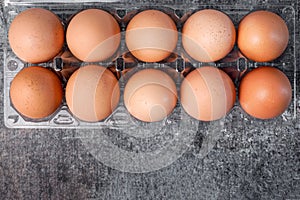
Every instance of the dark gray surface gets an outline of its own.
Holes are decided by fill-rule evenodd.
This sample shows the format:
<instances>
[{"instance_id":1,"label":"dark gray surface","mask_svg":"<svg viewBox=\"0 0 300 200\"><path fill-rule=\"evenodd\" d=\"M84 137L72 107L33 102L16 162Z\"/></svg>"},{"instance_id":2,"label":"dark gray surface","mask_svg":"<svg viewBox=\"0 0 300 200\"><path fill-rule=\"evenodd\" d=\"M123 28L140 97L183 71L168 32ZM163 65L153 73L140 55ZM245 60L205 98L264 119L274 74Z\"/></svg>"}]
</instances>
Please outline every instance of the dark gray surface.
<instances>
[{"instance_id":1,"label":"dark gray surface","mask_svg":"<svg viewBox=\"0 0 300 200\"><path fill-rule=\"evenodd\" d=\"M198 158L196 153L192 150L187 152L171 165L158 171L141 174L124 173L105 166L98 161L86 150L75 131L69 130L21 129L16 130L4 128L3 117L0 120L0 199L300 199L300 102L298 101L297 114L299 119L287 122L280 118L269 121L257 121L253 123L248 120L241 120L238 116L242 113L233 112L230 117L236 118L234 122L225 124L227 130L218 141L212 151L205 158ZM0 107L1 115L3 116L3 74L3 67L0 68L1 78L0 88L1 96ZM297 34L297 55L299 59L299 33ZM298 99L300 93L298 86ZM299 17L298 18L297 26L299 26ZM89 134L88 130L82 130ZM201 145L201 141L195 144Z\"/></svg>"}]
</instances>

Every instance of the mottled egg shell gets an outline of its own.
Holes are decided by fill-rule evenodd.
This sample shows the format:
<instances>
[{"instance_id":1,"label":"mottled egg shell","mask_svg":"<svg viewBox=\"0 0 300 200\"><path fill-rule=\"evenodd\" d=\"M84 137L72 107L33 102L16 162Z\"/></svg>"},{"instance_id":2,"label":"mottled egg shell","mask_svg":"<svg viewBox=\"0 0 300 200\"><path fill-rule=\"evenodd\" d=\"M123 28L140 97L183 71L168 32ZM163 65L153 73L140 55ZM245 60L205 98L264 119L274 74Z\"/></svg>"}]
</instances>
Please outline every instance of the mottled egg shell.
<instances>
[{"instance_id":1,"label":"mottled egg shell","mask_svg":"<svg viewBox=\"0 0 300 200\"><path fill-rule=\"evenodd\" d=\"M84 121L93 122L101 121L109 116L117 106L119 102L120 94L120 90L119 86L118 81L112 72L106 68L102 66L93 65L89 65L80 68L72 74L70 78L67 83L66 90L66 101L69 108L72 113L78 118Z\"/></svg>"},{"instance_id":2,"label":"mottled egg shell","mask_svg":"<svg viewBox=\"0 0 300 200\"><path fill-rule=\"evenodd\" d=\"M11 101L15 109L20 113L25 116L29 118L36 119L41 119L46 117L50 115L57 110L60 105L62 101L63 95L63 91L60 79L58 77L55 73L43 67L35 66L25 68L18 73L14 78L11 83L10 90L10 95Z\"/></svg>"},{"instance_id":3,"label":"mottled egg shell","mask_svg":"<svg viewBox=\"0 0 300 200\"><path fill-rule=\"evenodd\" d=\"M103 61L111 57L115 53L119 46L120 42L120 29L119 25L114 17L109 13L105 11L98 9L87 9L76 14L71 20L67 28L66 36L67 44L70 50L74 56L83 61L92 62Z\"/></svg>"},{"instance_id":4,"label":"mottled egg shell","mask_svg":"<svg viewBox=\"0 0 300 200\"><path fill-rule=\"evenodd\" d=\"M55 14L48 10L40 8L31 8L24 11L17 15L10 25L8 35L9 43L14 53L22 60L26 62L34 63L38 63L45 62L51 59L57 55L61 50L63 46L64 42L64 29L62 24L59 19Z\"/></svg>"},{"instance_id":5,"label":"mottled egg shell","mask_svg":"<svg viewBox=\"0 0 300 200\"><path fill-rule=\"evenodd\" d=\"M127 109L131 115L140 120L146 122L152 122L161 121L171 113L176 105L177 101L177 93L176 86L173 80L169 75L162 71L157 69L144 69L136 73L130 78L125 87L124 94L124 102Z\"/></svg>"},{"instance_id":6,"label":"mottled egg shell","mask_svg":"<svg viewBox=\"0 0 300 200\"><path fill-rule=\"evenodd\" d=\"M147 10L139 13L132 18L127 27L126 32L126 43L129 50L136 58L142 61L147 62L158 62L168 57L172 53L176 46L178 38L178 34L176 26L173 20L166 14L160 11L156 10Z\"/></svg>"},{"instance_id":7,"label":"mottled egg shell","mask_svg":"<svg viewBox=\"0 0 300 200\"><path fill-rule=\"evenodd\" d=\"M194 70L187 75L183 81L181 87L181 102L182 106L187 113L194 118L203 121L211 121L220 119L224 117L230 110L233 106L235 102L236 96L235 87L231 79L226 73L221 70L214 67L202 67Z\"/></svg>"},{"instance_id":8,"label":"mottled egg shell","mask_svg":"<svg viewBox=\"0 0 300 200\"><path fill-rule=\"evenodd\" d=\"M226 56L232 49L235 43L236 37L236 33L234 25L230 18L225 14L223 12L211 9L206 9L197 12L191 15L184 24L182 32L182 44L186 52L194 59L198 61L205 62L211 62L219 60Z\"/></svg>"},{"instance_id":9,"label":"mottled egg shell","mask_svg":"<svg viewBox=\"0 0 300 200\"><path fill-rule=\"evenodd\" d=\"M250 115L256 118L263 119L268 119L276 117L282 114L288 107L291 101L292 95L292 89L289 80L283 72L278 69L271 67L266 66L264 67L260 67L253 70L245 75L240 84L239 91L239 99L241 107Z\"/></svg>"},{"instance_id":10,"label":"mottled egg shell","mask_svg":"<svg viewBox=\"0 0 300 200\"><path fill-rule=\"evenodd\" d=\"M286 24L284 20L278 15L269 11L256 11L249 14L242 19L239 25L238 32L238 41L237 39L238 46L242 53L248 58L254 61L261 62L265 62L273 60L280 56L286 48L288 44L289 36L289 32Z\"/></svg>"}]
</instances>

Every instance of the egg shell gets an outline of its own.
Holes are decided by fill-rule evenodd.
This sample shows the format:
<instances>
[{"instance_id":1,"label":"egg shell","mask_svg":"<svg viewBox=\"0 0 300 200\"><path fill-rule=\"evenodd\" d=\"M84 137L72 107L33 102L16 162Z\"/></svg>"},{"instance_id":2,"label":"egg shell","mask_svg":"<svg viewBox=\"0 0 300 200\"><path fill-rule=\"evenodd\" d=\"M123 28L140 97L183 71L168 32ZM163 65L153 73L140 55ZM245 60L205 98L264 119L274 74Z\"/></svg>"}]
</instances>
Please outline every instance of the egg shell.
<instances>
[{"instance_id":1,"label":"egg shell","mask_svg":"<svg viewBox=\"0 0 300 200\"><path fill-rule=\"evenodd\" d=\"M292 97L292 90L291 85L288 79L285 74L278 69L272 67L264 66L255 69L245 75L240 84L239 89L239 99L241 107L250 115L256 118L263 119L269 119L274 118L282 114L288 107L291 101Z\"/></svg>"},{"instance_id":2,"label":"egg shell","mask_svg":"<svg viewBox=\"0 0 300 200\"><path fill-rule=\"evenodd\" d=\"M262 11L256 11L249 14L242 19L239 25L238 32L238 41L237 39L238 46L242 53L248 58L254 61L260 62L264 62L271 61L279 57L283 53L286 48L288 44L289 38L289 31L287 26L284 20L278 15L274 13L269 11Z\"/></svg>"},{"instance_id":3,"label":"egg shell","mask_svg":"<svg viewBox=\"0 0 300 200\"><path fill-rule=\"evenodd\" d=\"M173 80L169 75L162 71L157 69L146 69L139 71L132 76L127 83L124 90L124 102L127 109L131 115L140 120L146 122L153 122L160 121L167 117L171 113L175 107L177 102L177 91L176 86Z\"/></svg>"},{"instance_id":4,"label":"egg shell","mask_svg":"<svg viewBox=\"0 0 300 200\"><path fill-rule=\"evenodd\" d=\"M102 66L94 65L89 65L80 68L72 74L70 78L67 83L66 90L66 101L68 106L70 110L75 116L81 120L89 122L95 122L100 121L108 117L118 105L120 96L120 90L119 86L118 81L112 72L106 68Z\"/></svg>"},{"instance_id":5,"label":"egg shell","mask_svg":"<svg viewBox=\"0 0 300 200\"><path fill-rule=\"evenodd\" d=\"M226 116L226 115L234 105L236 97L235 87L231 79L226 73L221 70L214 67L204 66L205 67L198 68L189 73L185 78L182 83L181 88L181 104L185 111L191 116L196 119L203 121L212 121L220 119Z\"/></svg>"},{"instance_id":6,"label":"egg shell","mask_svg":"<svg viewBox=\"0 0 300 200\"><path fill-rule=\"evenodd\" d=\"M59 19L55 14L48 10L40 8L31 8L24 11L17 15L10 25L8 35L9 43L14 53L22 60L26 62L33 63L39 63L48 61L55 57L61 50L63 46L64 42L64 29L62 24Z\"/></svg>"},{"instance_id":7,"label":"egg shell","mask_svg":"<svg viewBox=\"0 0 300 200\"><path fill-rule=\"evenodd\" d=\"M221 11L210 9L204 9L206 10L201 10L191 15L184 24L182 32L182 44L186 52L194 59L201 62L213 62L221 59L224 57L232 50L236 40L236 31L233 23L229 17Z\"/></svg>"},{"instance_id":8,"label":"egg shell","mask_svg":"<svg viewBox=\"0 0 300 200\"><path fill-rule=\"evenodd\" d=\"M13 105L16 110L24 116L34 119L41 119L47 117L53 113L58 109L61 104L63 96L63 90L60 79L58 77L55 73L43 67L35 66L31 66L33 67L24 68L16 75L11 83L10 90L10 98Z\"/></svg>"},{"instance_id":9,"label":"egg shell","mask_svg":"<svg viewBox=\"0 0 300 200\"><path fill-rule=\"evenodd\" d=\"M109 59L115 53L119 46L121 38L120 33L120 29L119 25L114 17L109 13L105 11L98 9L87 9L76 14L71 20L67 28L66 36L67 44L70 50L74 56L83 61L92 62L103 61Z\"/></svg>"},{"instance_id":10,"label":"egg shell","mask_svg":"<svg viewBox=\"0 0 300 200\"><path fill-rule=\"evenodd\" d=\"M147 10L139 13L132 18L129 23L126 30L126 44L130 52L138 59L145 62L158 62L168 57L174 50L176 46L178 39L178 32L174 21L166 14L160 11L156 10Z\"/></svg>"}]
</instances>

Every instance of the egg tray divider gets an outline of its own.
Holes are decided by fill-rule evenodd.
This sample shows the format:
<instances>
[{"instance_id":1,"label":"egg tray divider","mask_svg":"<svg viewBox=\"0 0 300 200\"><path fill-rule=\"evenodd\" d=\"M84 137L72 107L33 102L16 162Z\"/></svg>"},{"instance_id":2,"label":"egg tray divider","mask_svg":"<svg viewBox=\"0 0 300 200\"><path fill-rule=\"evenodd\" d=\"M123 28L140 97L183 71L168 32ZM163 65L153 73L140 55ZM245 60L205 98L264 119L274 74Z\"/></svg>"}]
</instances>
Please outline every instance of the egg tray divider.
<instances>
[{"instance_id":1,"label":"egg tray divider","mask_svg":"<svg viewBox=\"0 0 300 200\"><path fill-rule=\"evenodd\" d=\"M60 108L52 115L42 120L35 120L27 119L19 114L12 106L10 101L9 94L10 83L13 78L22 68L30 66L31 64L23 62L16 57L9 46L7 36L9 25L14 17L23 10L34 7L41 7L52 11L59 16L65 26L65 28L71 16L84 9L95 8L103 9L109 12L116 18L120 25L122 37L120 47L113 57L109 62L93 63L105 66L111 69L118 78L123 77L128 72L150 67L159 68L169 73L175 81L177 86L178 91L183 76L194 68L200 67L206 65L210 65L221 68L233 78L237 87L241 76L248 70L265 65L277 67L283 71L288 77L291 82L293 91L292 103L285 113L281 116L286 121L292 121L296 119L296 102L297 100L296 77L295 26L296 11L293 6L287 6L279 2L278 5L267 3L264 0L262 4L250 5L244 4L240 2L233 5L213 5L201 4L201 1L184 1L180 2L176 1L138 1L111 3L105 2L79 1L64 1L60 3L53 3L42 1L6 1L4 9L5 42L4 40L4 119L5 125L9 128L69 128L76 129L81 128L126 130L136 132L143 134L146 132L158 132L165 128L176 129L176 125L185 119L187 127L192 127L204 123L193 119L182 110L179 100L172 114L164 120L160 122L150 123L145 123L138 120L131 116L127 111L122 100L125 83L120 79L121 96L119 105L113 113L103 121L90 123L79 120L70 113L64 99ZM193 12L207 8L216 9L222 11L230 16L236 28L239 22L245 15L254 10L265 9L277 13L284 19L288 26L290 34L289 44L284 54L272 62L266 63L261 63L253 62L237 55L237 47L225 58L220 61L213 63L203 63L195 61L191 58L182 50L180 33L183 23ZM163 11L171 16L177 25L179 33L179 38L177 48L173 54L165 60L159 63L145 63L139 62L131 56L126 47L124 37L127 23L137 12L145 9L155 9ZM77 62L66 64L65 60L58 56L51 61L39 65L50 68L59 74L67 66L76 68L90 63ZM237 100L231 112L237 110L247 116L241 109ZM214 124L220 122L207 122L207 124ZM232 1L224 1L229 3ZM62 82L66 83L66 79Z\"/></svg>"}]
</instances>

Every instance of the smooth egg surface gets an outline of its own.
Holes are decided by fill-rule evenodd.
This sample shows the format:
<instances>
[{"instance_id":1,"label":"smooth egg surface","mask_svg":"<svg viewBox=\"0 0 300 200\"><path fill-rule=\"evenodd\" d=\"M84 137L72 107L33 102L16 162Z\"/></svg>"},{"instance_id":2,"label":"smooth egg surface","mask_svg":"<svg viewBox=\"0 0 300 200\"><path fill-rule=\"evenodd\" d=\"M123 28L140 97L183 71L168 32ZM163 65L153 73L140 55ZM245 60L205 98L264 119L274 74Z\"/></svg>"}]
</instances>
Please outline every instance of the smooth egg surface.
<instances>
[{"instance_id":1,"label":"smooth egg surface","mask_svg":"<svg viewBox=\"0 0 300 200\"><path fill-rule=\"evenodd\" d=\"M283 53L286 48L288 44L289 38L289 31L287 26L284 20L278 15L272 12L260 10L261 11L256 11L249 14L242 19L239 25L238 32L238 37L237 41L240 51L248 58L254 61L260 62L264 62L271 61L279 57Z\"/></svg>"},{"instance_id":2,"label":"smooth egg surface","mask_svg":"<svg viewBox=\"0 0 300 200\"><path fill-rule=\"evenodd\" d=\"M276 117L282 114L288 107L291 101L292 97L292 90L291 85L289 80L283 72L278 69L272 67L264 66L255 69L246 74L242 80L240 84L239 91L239 98L240 104L244 111L250 115L256 118L263 119L268 119Z\"/></svg>"},{"instance_id":3,"label":"smooth egg surface","mask_svg":"<svg viewBox=\"0 0 300 200\"><path fill-rule=\"evenodd\" d=\"M41 119L46 117L50 115L55 112L62 103L63 93L63 89L60 80L56 74L52 71L43 67L33 66L22 69L15 77L11 82L10 91L10 95L11 101L15 109L23 115L29 118L36 119Z\"/></svg>"},{"instance_id":4,"label":"smooth egg surface","mask_svg":"<svg viewBox=\"0 0 300 200\"><path fill-rule=\"evenodd\" d=\"M108 117L118 105L120 96L120 90L117 78L115 77L113 73L106 68L102 66L94 65L89 65L87 66L83 66L73 73L67 83L66 90L66 101L69 108L72 113L78 118L84 121L91 122L95 122L100 121Z\"/></svg>"},{"instance_id":5,"label":"smooth egg surface","mask_svg":"<svg viewBox=\"0 0 300 200\"><path fill-rule=\"evenodd\" d=\"M176 46L178 38L178 34L175 22L166 14L160 11L156 10L147 10L139 13L132 18L127 27L126 32L126 44L130 52L138 59L145 62L158 62L168 57L174 50Z\"/></svg>"},{"instance_id":6,"label":"smooth egg surface","mask_svg":"<svg viewBox=\"0 0 300 200\"><path fill-rule=\"evenodd\" d=\"M115 53L118 48L120 44L121 37L120 36L120 29L119 25L114 17L109 13L105 11L98 9L87 9L76 14L71 20L67 28L66 36L67 44L70 50L74 56L83 61L92 62L103 61L109 59Z\"/></svg>"},{"instance_id":7,"label":"smooth egg surface","mask_svg":"<svg viewBox=\"0 0 300 200\"><path fill-rule=\"evenodd\" d=\"M18 14L12 22L10 26L8 35L9 43L14 53L22 60L26 62L33 63L39 63L48 61L55 57L61 50L63 46L64 42L64 29L62 24L59 18L55 14L48 10L40 8L30 8Z\"/></svg>"},{"instance_id":8,"label":"smooth egg surface","mask_svg":"<svg viewBox=\"0 0 300 200\"><path fill-rule=\"evenodd\" d=\"M181 104L185 111L191 116L196 119L203 121L212 121L220 119L226 116L226 115L234 105L236 97L235 87L233 82L229 76L224 72L217 68L208 66L204 66L196 69L189 73L185 78L182 83L181 88Z\"/></svg>"},{"instance_id":9,"label":"smooth egg surface","mask_svg":"<svg viewBox=\"0 0 300 200\"><path fill-rule=\"evenodd\" d=\"M124 102L127 109L131 115L140 120L146 122L153 122L160 121L167 117L171 113L175 107L177 102L177 93L176 86L173 80L169 75L162 71L157 69L144 69L136 73L130 78L125 87L124 94Z\"/></svg>"}]
</instances>

